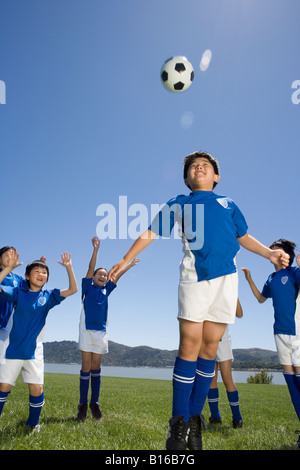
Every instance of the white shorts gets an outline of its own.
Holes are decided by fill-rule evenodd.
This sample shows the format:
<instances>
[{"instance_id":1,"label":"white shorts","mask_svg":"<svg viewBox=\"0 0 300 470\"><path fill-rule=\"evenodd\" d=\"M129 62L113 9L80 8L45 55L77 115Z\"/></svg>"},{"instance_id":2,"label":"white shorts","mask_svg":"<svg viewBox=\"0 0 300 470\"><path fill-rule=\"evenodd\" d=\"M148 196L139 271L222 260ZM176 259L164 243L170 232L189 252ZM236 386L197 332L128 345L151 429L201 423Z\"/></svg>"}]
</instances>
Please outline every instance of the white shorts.
<instances>
[{"instance_id":1,"label":"white shorts","mask_svg":"<svg viewBox=\"0 0 300 470\"><path fill-rule=\"evenodd\" d=\"M296 335L274 334L280 365L292 365L296 367L300 367L300 335Z\"/></svg>"},{"instance_id":2,"label":"white shorts","mask_svg":"<svg viewBox=\"0 0 300 470\"><path fill-rule=\"evenodd\" d=\"M210 280L197 282L180 282L178 290L178 318L198 322L209 321L230 324L235 322L238 295L238 274L234 273Z\"/></svg>"},{"instance_id":3,"label":"white shorts","mask_svg":"<svg viewBox=\"0 0 300 470\"><path fill-rule=\"evenodd\" d=\"M108 354L108 336L106 331L90 330L83 329L85 330L80 330L79 335L78 349L82 351L95 353L98 354Z\"/></svg>"},{"instance_id":4,"label":"white shorts","mask_svg":"<svg viewBox=\"0 0 300 470\"><path fill-rule=\"evenodd\" d=\"M232 349L231 337L228 325L226 326L225 332L222 338L219 343L216 356L216 362L223 362L228 360L232 360L234 359Z\"/></svg>"},{"instance_id":5,"label":"white shorts","mask_svg":"<svg viewBox=\"0 0 300 470\"><path fill-rule=\"evenodd\" d=\"M0 365L0 383L6 383L15 386L16 381L21 371L22 377L24 383L31 384L44 384L44 367L43 348L42 344L38 346L35 352L35 359L26 360L12 359L2 359Z\"/></svg>"}]
</instances>

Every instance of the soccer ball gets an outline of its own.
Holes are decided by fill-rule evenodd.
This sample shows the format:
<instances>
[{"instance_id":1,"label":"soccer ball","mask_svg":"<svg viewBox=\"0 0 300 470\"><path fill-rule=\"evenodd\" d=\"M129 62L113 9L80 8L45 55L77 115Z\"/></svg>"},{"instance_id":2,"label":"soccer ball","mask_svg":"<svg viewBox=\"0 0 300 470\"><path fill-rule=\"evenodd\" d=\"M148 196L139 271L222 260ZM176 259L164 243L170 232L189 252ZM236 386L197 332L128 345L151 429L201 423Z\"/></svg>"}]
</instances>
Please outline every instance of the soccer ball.
<instances>
[{"instance_id":1,"label":"soccer ball","mask_svg":"<svg viewBox=\"0 0 300 470\"><path fill-rule=\"evenodd\" d=\"M172 92L182 92L188 89L192 83L194 76L194 70L192 64L188 61L186 57L182 56L175 56L167 60L166 60L162 67L161 72L161 79L163 84L165 88Z\"/></svg>"}]
</instances>

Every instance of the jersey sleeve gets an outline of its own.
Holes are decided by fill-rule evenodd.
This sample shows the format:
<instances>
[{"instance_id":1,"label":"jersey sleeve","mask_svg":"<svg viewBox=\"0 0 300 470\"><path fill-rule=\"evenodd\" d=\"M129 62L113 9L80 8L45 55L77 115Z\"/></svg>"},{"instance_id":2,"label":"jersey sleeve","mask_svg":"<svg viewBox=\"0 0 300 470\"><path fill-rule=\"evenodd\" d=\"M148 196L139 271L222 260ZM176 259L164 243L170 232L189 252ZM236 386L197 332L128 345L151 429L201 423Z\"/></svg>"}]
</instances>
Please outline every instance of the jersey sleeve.
<instances>
[{"instance_id":1,"label":"jersey sleeve","mask_svg":"<svg viewBox=\"0 0 300 470\"><path fill-rule=\"evenodd\" d=\"M181 206L177 200L178 197L171 199L161 208L157 214L153 219L149 227L150 230L156 234L163 237L170 237L175 223L178 219L178 215L181 214Z\"/></svg>"},{"instance_id":2,"label":"jersey sleeve","mask_svg":"<svg viewBox=\"0 0 300 470\"><path fill-rule=\"evenodd\" d=\"M1 285L1 294L2 294L9 298L15 304L17 303L18 295L18 287L14 287Z\"/></svg>"},{"instance_id":3,"label":"jersey sleeve","mask_svg":"<svg viewBox=\"0 0 300 470\"><path fill-rule=\"evenodd\" d=\"M82 281L82 299L85 296L89 288L92 284L93 280L93 278L83 278Z\"/></svg>"},{"instance_id":4,"label":"jersey sleeve","mask_svg":"<svg viewBox=\"0 0 300 470\"><path fill-rule=\"evenodd\" d=\"M297 267L296 267L294 272L294 276L296 284L299 286L300 286L300 269Z\"/></svg>"},{"instance_id":5,"label":"jersey sleeve","mask_svg":"<svg viewBox=\"0 0 300 470\"><path fill-rule=\"evenodd\" d=\"M248 226L244 216L241 211L236 204L232 201L233 209L233 213L232 217L236 228L236 237L239 238L243 237L247 233L248 229Z\"/></svg>"},{"instance_id":6,"label":"jersey sleeve","mask_svg":"<svg viewBox=\"0 0 300 470\"><path fill-rule=\"evenodd\" d=\"M54 290L50 291L49 304L49 309L53 308L54 306L59 305L64 299L65 301L65 297L61 296L60 293L60 289L52 289Z\"/></svg>"},{"instance_id":7,"label":"jersey sleeve","mask_svg":"<svg viewBox=\"0 0 300 470\"><path fill-rule=\"evenodd\" d=\"M105 286L105 287L107 290L107 294L109 295L117 286L116 284L109 280L108 281Z\"/></svg>"},{"instance_id":8,"label":"jersey sleeve","mask_svg":"<svg viewBox=\"0 0 300 470\"><path fill-rule=\"evenodd\" d=\"M261 293L263 297L267 298L271 298L271 291L270 287L269 280L267 280L264 285Z\"/></svg>"}]
</instances>

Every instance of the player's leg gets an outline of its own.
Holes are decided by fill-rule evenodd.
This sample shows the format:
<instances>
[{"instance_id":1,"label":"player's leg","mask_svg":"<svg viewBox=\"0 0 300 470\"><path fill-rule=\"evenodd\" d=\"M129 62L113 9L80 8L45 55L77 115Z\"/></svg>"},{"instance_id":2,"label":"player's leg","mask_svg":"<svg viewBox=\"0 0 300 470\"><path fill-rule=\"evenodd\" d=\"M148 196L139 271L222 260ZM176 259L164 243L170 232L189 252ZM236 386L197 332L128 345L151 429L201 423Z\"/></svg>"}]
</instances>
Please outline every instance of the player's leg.
<instances>
[{"instance_id":1,"label":"player's leg","mask_svg":"<svg viewBox=\"0 0 300 470\"><path fill-rule=\"evenodd\" d=\"M215 374L212 380L210 388L208 394L208 403L210 410L211 415L209 418L210 423L222 423L221 417L219 409L219 390L217 381L218 375L218 362L216 362L215 367Z\"/></svg>"},{"instance_id":2,"label":"player's leg","mask_svg":"<svg viewBox=\"0 0 300 470\"><path fill-rule=\"evenodd\" d=\"M92 414L95 419L101 419L101 412L99 408L99 400L101 381L101 366L102 354L91 353L91 394L90 407Z\"/></svg>"},{"instance_id":3,"label":"player's leg","mask_svg":"<svg viewBox=\"0 0 300 470\"><path fill-rule=\"evenodd\" d=\"M180 343L177 357L176 358L173 373L173 398L172 417L170 421L169 433L166 444L167 450L185 450L187 446L187 438L189 427L189 421L190 415L189 404L191 391L193 386L196 372L197 358L201 342L203 323L198 323L182 319L179 320L180 336Z\"/></svg>"},{"instance_id":4,"label":"player's leg","mask_svg":"<svg viewBox=\"0 0 300 470\"><path fill-rule=\"evenodd\" d=\"M33 430L39 431L39 421L41 412L45 401L44 399L43 384L36 384L28 383L29 395L29 416L27 421L25 425L29 427Z\"/></svg>"},{"instance_id":5,"label":"player's leg","mask_svg":"<svg viewBox=\"0 0 300 470\"><path fill-rule=\"evenodd\" d=\"M79 388L80 394L80 398L78 408L78 412L77 417L82 420L86 418L87 410L88 396L90 376L91 366L91 361L92 353L87 351L81 351L82 361L80 373L80 384Z\"/></svg>"},{"instance_id":6,"label":"player's leg","mask_svg":"<svg viewBox=\"0 0 300 470\"><path fill-rule=\"evenodd\" d=\"M226 326L225 324L206 321L203 324L202 339L198 355L196 373L196 375L190 399L190 422L189 445L189 450L199 450L202 448L201 429L201 421L200 417L210 388L211 383L215 373L215 360L219 343L224 333Z\"/></svg>"},{"instance_id":7,"label":"player's leg","mask_svg":"<svg viewBox=\"0 0 300 470\"><path fill-rule=\"evenodd\" d=\"M0 383L0 417L1 415L8 396L11 390L11 385L9 384L4 383Z\"/></svg>"},{"instance_id":8,"label":"player's leg","mask_svg":"<svg viewBox=\"0 0 300 470\"><path fill-rule=\"evenodd\" d=\"M2 411L12 387L15 386L16 381L19 374L21 370L23 361L6 359L3 363L0 364L0 416Z\"/></svg>"},{"instance_id":9,"label":"player's leg","mask_svg":"<svg viewBox=\"0 0 300 470\"><path fill-rule=\"evenodd\" d=\"M222 377L223 382L225 386L227 393L228 401L231 409L232 415L232 422L234 428L242 428L242 416L240 412L239 401L239 397L238 390L232 376L232 359L220 362L220 370Z\"/></svg>"}]
</instances>

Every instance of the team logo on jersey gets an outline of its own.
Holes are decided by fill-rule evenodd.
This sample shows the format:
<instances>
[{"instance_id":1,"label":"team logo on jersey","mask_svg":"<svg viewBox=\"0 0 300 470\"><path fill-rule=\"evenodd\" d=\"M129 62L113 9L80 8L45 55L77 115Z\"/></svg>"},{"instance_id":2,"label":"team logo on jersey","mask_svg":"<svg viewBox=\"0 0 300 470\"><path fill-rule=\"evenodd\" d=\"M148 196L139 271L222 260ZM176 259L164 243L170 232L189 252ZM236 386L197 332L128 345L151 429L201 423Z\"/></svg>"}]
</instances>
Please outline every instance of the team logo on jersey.
<instances>
[{"instance_id":1,"label":"team logo on jersey","mask_svg":"<svg viewBox=\"0 0 300 470\"><path fill-rule=\"evenodd\" d=\"M216 199L218 203L224 207L224 208L228 208L228 202L226 198L220 198Z\"/></svg>"},{"instance_id":2,"label":"team logo on jersey","mask_svg":"<svg viewBox=\"0 0 300 470\"><path fill-rule=\"evenodd\" d=\"M15 287L18 287L18 283L14 278L13 283L14 288Z\"/></svg>"},{"instance_id":3,"label":"team logo on jersey","mask_svg":"<svg viewBox=\"0 0 300 470\"><path fill-rule=\"evenodd\" d=\"M42 306L45 305L46 301L46 298L45 297L41 297L38 299L38 303Z\"/></svg>"},{"instance_id":4,"label":"team logo on jersey","mask_svg":"<svg viewBox=\"0 0 300 470\"><path fill-rule=\"evenodd\" d=\"M288 276L285 276L281 278L281 281L284 286L286 284L288 280Z\"/></svg>"}]
</instances>

